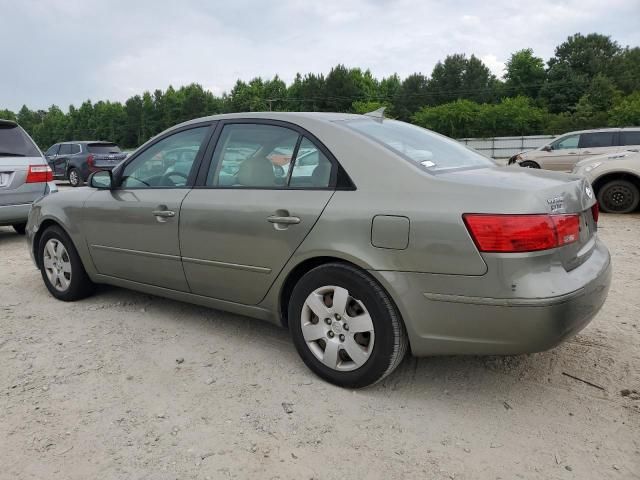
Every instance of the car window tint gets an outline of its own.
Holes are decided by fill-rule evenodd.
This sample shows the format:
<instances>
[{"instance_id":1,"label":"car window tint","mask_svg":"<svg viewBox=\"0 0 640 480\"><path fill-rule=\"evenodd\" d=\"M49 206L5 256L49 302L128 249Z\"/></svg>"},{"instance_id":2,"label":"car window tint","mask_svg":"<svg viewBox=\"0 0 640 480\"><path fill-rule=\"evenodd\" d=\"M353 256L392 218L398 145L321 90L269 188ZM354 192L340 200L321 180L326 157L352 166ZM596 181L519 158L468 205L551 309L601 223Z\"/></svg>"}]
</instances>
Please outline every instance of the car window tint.
<instances>
[{"instance_id":1,"label":"car window tint","mask_svg":"<svg viewBox=\"0 0 640 480\"><path fill-rule=\"evenodd\" d=\"M3 155L33 157L40 156L40 152L26 132L20 127L14 124L4 124L0 123L0 151Z\"/></svg>"},{"instance_id":2,"label":"car window tint","mask_svg":"<svg viewBox=\"0 0 640 480\"><path fill-rule=\"evenodd\" d=\"M125 167L123 174L122 188L142 188L159 187L172 188L185 186L198 151L208 131L208 127L200 127L176 133L159 141L144 151Z\"/></svg>"},{"instance_id":3,"label":"car window tint","mask_svg":"<svg viewBox=\"0 0 640 480\"><path fill-rule=\"evenodd\" d=\"M310 140L304 137L300 144L296 157L289 185L295 188L327 188L330 183L331 171L332 165L330 161Z\"/></svg>"},{"instance_id":4,"label":"car window tint","mask_svg":"<svg viewBox=\"0 0 640 480\"><path fill-rule=\"evenodd\" d=\"M613 145L615 132L598 132L596 133L589 133L583 134L580 143L580 148L587 148L610 147Z\"/></svg>"},{"instance_id":5,"label":"car window tint","mask_svg":"<svg viewBox=\"0 0 640 480\"><path fill-rule=\"evenodd\" d=\"M262 124L229 124L224 127L218 140L212 159L212 167L209 172L206 185L245 188L271 188L286 187L290 167L299 136L297 132L284 127Z\"/></svg>"},{"instance_id":6,"label":"car window tint","mask_svg":"<svg viewBox=\"0 0 640 480\"><path fill-rule=\"evenodd\" d=\"M621 145L626 146L632 146L630 145L636 146L640 145L640 131L624 131L620 133L620 141Z\"/></svg>"},{"instance_id":7,"label":"car window tint","mask_svg":"<svg viewBox=\"0 0 640 480\"><path fill-rule=\"evenodd\" d=\"M72 154L77 154L81 152L81 148L79 144L73 144L72 147Z\"/></svg>"},{"instance_id":8,"label":"car window tint","mask_svg":"<svg viewBox=\"0 0 640 480\"><path fill-rule=\"evenodd\" d=\"M57 154L58 150L60 146L61 145L57 144L51 147L46 151L45 155L49 156Z\"/></svg>"},{"instance_id":9,"label":"car window tint","mask_svg":"<svg viewBox=\"0 0 640 480\"><path fill-rule=\"evenodd\" d=\"M554 150L571 149L577 148L580 140L580 135L570 135L572 136L565 137L557 141L552 144Z\"/></svg>"},{"instance_id":10,"label":"car window tint","mask_svg":"<svg viewBox=\"0 0 640 480\"><path fill-rule=\"evenodd\" d=\"M71 148L71 144L63 144L60 146L59 155L67 155L71 154L72 149Z\"/></svg>"}]
</instances>

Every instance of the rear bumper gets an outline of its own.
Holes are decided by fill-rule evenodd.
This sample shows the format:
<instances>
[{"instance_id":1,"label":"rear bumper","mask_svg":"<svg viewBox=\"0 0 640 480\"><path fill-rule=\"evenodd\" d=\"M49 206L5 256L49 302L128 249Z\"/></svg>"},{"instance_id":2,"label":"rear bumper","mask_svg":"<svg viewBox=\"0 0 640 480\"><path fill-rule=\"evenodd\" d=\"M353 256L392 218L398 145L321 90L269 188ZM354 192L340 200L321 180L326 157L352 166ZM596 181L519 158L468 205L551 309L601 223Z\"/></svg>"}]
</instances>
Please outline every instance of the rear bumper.
<instances>
[{"instance_id":1,"label":"rear bumper","mask_svg":"<svg viewBox=\"0 0 640 480\"><path fill-rule=\"evenodd\" d=\"M590 258L582 265L569 272L559 272L552 269L543 273L531 273L539 278L529 279L538 285L549 285L549 296L523 296L521 290L518 297L503 298L484 295L475 297L469 287L471 283L488 281L481 276L471 280L467 277L463 280L465 296L457 293L432 292L435 284L454 285L454 276L391 272L377 272L376 276L391 292L403 316L409 335L412 352L415 356L461 354L514 354L538 352L552 348L582 330L600 309L606 298L611 280L611 267L609 251L598 240ZM560 294L551 287L560 280L551 276L570 276L566 283L575 287L578 283L580 287ZM486 291L486 283L478 289Z\"/></svg>"},{"instance_id":2,"label":"rear bumper","mask_svg":"<svg viewBox=\"0 0 640 480\"><path fill-rule=\"evenodd\" d=\"M26 222L30 208L31 208L31 203L23 203L25 204L9 205L4 205L0 206L0 225L9 225Z\"/></svg>"}]
</instances>

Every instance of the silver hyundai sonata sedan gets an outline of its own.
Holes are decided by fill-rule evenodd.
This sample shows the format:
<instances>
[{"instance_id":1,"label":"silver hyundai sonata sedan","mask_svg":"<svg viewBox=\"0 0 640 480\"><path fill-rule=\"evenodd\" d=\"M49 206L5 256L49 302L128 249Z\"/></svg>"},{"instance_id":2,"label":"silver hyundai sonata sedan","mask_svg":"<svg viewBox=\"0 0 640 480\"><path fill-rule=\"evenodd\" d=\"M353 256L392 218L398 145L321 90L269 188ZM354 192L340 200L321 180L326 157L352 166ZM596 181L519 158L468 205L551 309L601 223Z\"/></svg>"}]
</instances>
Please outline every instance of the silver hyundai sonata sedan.
<instances>
[{"instance_id":1,"label":"silver hyundai sonata sedan","mask_svg":"<svg viewBox=\"0 0 640 480\"><path fill-rule=\"evenodd\" d=\"M451 354L514 354L549 349L582 329L602 306L608 291L611 273L609 252L597 236L598 209L590 185L580 177L540 170L499 168L486 158L448 138L408 124L374 115L272 112L221 115L194 120L173 127L147 142L112 171L95 173L87 187L44 197L32 206L27 227L30 251L48 290L59 300L72 301L88 296L96 283L105 283L259 318L287 327L304 362L320 377L341 386L362 387L383 379L397 367L408 349L416 356Z\"/></svg>"}]
</instances>

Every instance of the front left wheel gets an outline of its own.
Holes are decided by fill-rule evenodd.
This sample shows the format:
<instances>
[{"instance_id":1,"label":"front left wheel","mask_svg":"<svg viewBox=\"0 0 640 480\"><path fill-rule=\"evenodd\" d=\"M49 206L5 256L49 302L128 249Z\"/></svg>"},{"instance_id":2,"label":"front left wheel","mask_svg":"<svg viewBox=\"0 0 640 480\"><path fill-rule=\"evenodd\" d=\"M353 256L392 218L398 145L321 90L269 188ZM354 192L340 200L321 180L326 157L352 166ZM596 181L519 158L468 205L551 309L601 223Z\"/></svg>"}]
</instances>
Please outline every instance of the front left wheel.
<instances>
[{"instance_id":1,"label":"front left wheel","mask_svg":"<svg viewBox=\"0 0 640 480\"><path fill-rule=\"evenodd\" d=\"M91 295L94 290L94 285L87 275L81 260L70 238L60 227L53 226L46 229L40 238L38 250L40 262L41 275L46 286L50 293L56 298L63 301L76 301Z\"/></svg>"},{"instance_id":2,"label":"front left wheel","mask_svg":"<svg viewBox=\"0 0 640 480\"><path fill-rule=\"evenodd\" d=\"M296 349L307 366L320 377L339 386L353 388L360 388L376 383L391 373L400 363L409 347L406 330L394 303L377 281L364 271L347 264L332 263L317 267L303 276L294 288L290 299L288 313L289 325Z\"/></svg>"}]
</instances>

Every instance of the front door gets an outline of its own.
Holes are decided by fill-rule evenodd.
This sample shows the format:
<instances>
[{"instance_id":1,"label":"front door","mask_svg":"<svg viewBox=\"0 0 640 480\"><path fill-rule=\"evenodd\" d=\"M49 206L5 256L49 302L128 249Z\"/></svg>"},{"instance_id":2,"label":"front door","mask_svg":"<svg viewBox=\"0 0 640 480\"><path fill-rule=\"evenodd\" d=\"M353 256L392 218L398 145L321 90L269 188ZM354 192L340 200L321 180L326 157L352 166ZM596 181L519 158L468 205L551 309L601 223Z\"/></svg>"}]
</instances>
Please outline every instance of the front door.
<instances>
[{"instance_id":1,"label":"front door","mask_svg":"<svg viewBox=\"0 0 640 480\"><path fill-rule=\"evenodd\" d=\"M331 183L332 162L308 139L295 130L266 123L227 123L221 131L204 185L191 191L183 202L180 225L180 239L184 270L193 293L210 297L251 305L259 303L264 297L280 271L313 227L334 192ZM304 168L294 167L297 152L303 152L307 160Z\"/></svg>"},{"instance_id":2,"label":"front door","mask_svg":"<svg viewBox=\"0 0 640 480\"><path fill-rule=\"evenodd\" d=\"M539 163L542 168L559 171L571 171L574 164L580 160L580 151L578 147L580 140L580 134L575 134L562 137L551 144L551 151L547 152L540 159Z\"/></svg>"},{"instance_id":3,"label":"front door","mask_svg":"<svg viewBox=\"0 0 640 480\"><path fill-rule=\"evenodd\" d=\"M62 178L66 177L67 169L67 164L71 155L72 149L72 144L61 144L58 153L55 157L51 166L54 176Z\"/></svg>"},{"instance_id":4,"label":"front door","mask_svg":"<svg viewBox=\"0 0 640 480\"><path fill-rule=\"evenodd\" d=\"M124 167L121 185L113 190L98 190L91 195L84 205L84 228L94 264L100 274L180 291L189 291L181 264L179 238L180 206L191 188L190 169L195 166L198 154L210 132L209 126L200 126L164 136L128 162ZM168 162L163 161L166 154L178 148L188 148L194 151L189 168L183 165L183 170L175 171Z\"/></svg>"}]
</instances>

